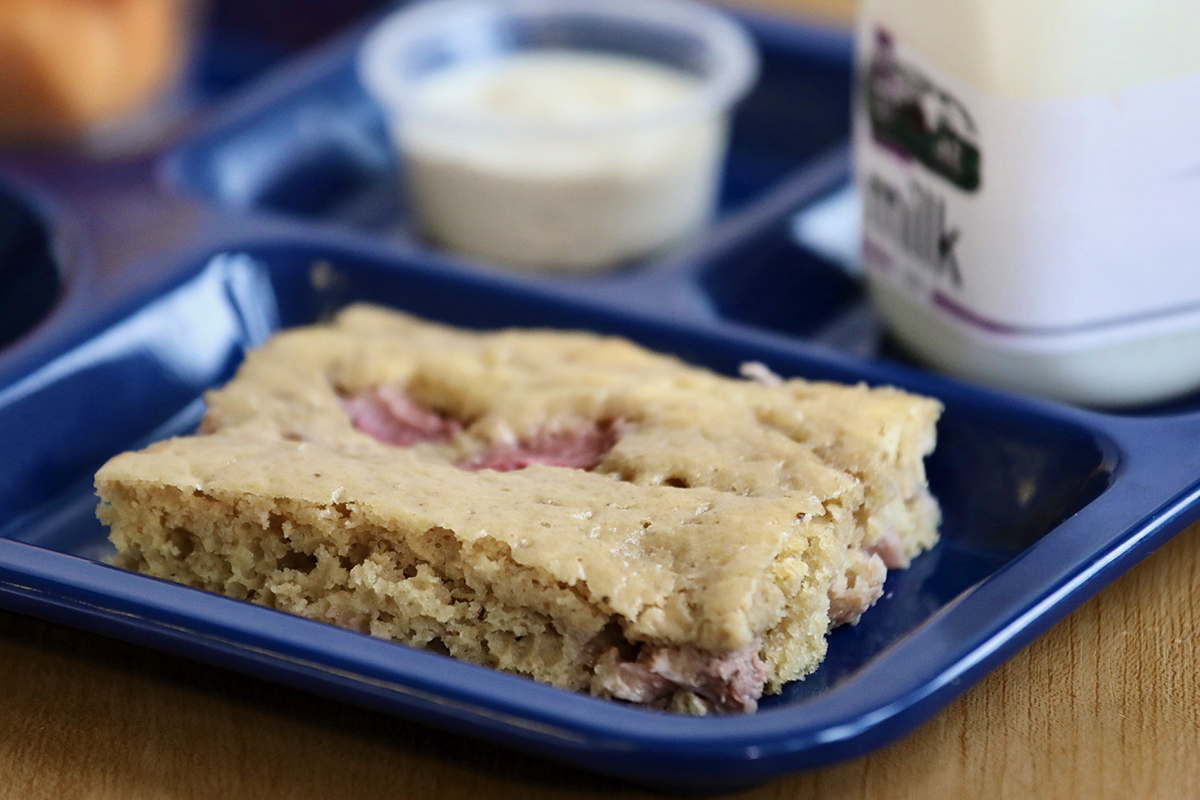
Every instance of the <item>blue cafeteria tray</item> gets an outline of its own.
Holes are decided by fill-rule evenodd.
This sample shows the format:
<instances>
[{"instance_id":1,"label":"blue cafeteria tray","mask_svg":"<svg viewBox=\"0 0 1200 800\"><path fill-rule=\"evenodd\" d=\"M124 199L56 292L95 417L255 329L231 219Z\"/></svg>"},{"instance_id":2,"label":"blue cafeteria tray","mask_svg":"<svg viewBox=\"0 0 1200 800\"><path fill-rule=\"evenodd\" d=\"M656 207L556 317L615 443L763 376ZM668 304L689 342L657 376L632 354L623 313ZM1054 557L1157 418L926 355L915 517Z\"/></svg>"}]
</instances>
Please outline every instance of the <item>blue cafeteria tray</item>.
<instances>
[{"instance_id":1,"label":"blue cafeteria tray","mask_svg":"<svg viewBox=\"0 0 1200 800\"><path fill-rule=\"evenodd\" d=\"M1200 465L1200 402L1194 397L1161 407L1109 415L1008 394L940 377L906 363L882 336L854 280L794 240L791 218L844 188L848 179L849 38L794 22L746 18L764 54L763 81L738 111L718 221L702 237L656 260L598 278L550 278L509 275L429 250L407 230L381 122L354 79L352 63L359 32L348 34L214 101L208 113L174 140L138 157L100 163L61 154L5 154L0 168L0 606L180 654L621 777L675 789L721 790L861 754L909 731L1197 517ZM230 377L245 352L281 327L309 323L357 299L380 302L467 327L554 326L613 332L730 374L751 359L785 375L896 385L940 398L947 406L928 473L945 515L942 543L888 580L884 597L857 626L832 633L828 658L815 674L769 699L754 716L688 718L595 699L108 566L106 532L95 520L91 473L116 452L193 428L202 412L200 393Z\"/></svg>"}]
</instances>

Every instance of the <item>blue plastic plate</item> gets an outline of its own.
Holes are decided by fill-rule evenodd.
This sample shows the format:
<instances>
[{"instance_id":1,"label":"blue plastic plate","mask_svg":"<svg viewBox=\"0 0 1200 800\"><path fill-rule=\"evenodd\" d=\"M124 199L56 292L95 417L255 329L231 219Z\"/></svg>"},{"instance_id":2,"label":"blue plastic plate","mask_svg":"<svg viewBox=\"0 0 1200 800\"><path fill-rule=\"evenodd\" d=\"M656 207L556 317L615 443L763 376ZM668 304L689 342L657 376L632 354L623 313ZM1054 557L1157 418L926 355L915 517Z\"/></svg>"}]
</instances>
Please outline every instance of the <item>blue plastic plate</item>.
<instances>
[{"instance_id":1,"label":"blue plastic plate","mask_svg":"<svg viewBox=\"0 0 1200 800\"><path fill-rule=\"evenodd\" d=\"M906 733L1198 516L1200 417L1196 400L1121 415L1103 414L991 391L931 375L894 359L853 281L791 238L791 217L846 184L849 40L824 31L751 19L765 55L764 81L738 113L721 217L705 236L666 257L603 278L563 280L509 276L432 252L407 233L379 120L352 79L353 36L280 70L216 107L208 120L160 151L129 161L98 163L58 156L5 157L0 229L15 236L0 281L28 281L28 309L5 290L0 305L27 313L0 345L0 606L133 641L638 781L681 789L723 789L860 754ZM93 471L112 454L195 426L204 390L230 378L244 353L281 327L310 323L357 299L389 304L438 320L471 327L554 326L613 332L730 374L747 359L761 361L780 374L898 386L940 397L947 406L928 473L945 513L942 542L907 570L889 575L884 597L856 627L835 631L823 667L746 717L689 718L597 700L235 600L112 568L104 529L94 520Z\"/></svg>"}]
</instances>

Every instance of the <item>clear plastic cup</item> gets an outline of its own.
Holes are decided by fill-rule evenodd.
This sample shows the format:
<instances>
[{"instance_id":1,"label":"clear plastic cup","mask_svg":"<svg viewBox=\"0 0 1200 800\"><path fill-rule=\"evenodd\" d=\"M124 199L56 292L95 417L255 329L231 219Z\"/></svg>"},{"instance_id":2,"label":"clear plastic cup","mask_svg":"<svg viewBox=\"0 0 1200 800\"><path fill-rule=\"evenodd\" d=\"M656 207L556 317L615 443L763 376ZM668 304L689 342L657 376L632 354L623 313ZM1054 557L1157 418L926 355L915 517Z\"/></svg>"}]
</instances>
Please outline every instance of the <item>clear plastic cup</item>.
<instances>
[{"instance_id":1,"label":"clear plastic cup","mask_svg":"<svg viewBox=\"0 0 1200 800\"><path fill-rule=\"evenodd\" d=\"M752 85L757 73L757 54L747 34L725 14L688 0L430 0L396 12L368 35L359 58L362 81L384 110L402 161L402 183L420 232L437 245L477 260L523 269L584 272L610 268L657 252L701 229L713 214L725 149L730 109Z\"/></svg>"}]
</instances>

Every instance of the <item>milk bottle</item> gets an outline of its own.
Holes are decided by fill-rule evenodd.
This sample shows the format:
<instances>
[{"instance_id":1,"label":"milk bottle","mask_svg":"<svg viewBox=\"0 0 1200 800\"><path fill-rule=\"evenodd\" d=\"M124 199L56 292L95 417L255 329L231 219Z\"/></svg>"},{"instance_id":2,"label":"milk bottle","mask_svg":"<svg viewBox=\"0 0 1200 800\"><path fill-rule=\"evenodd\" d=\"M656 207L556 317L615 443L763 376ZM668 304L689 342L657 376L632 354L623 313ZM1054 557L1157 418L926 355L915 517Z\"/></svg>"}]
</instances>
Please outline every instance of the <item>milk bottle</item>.
<instances>
[{"instance_id":1,"label":"milk bottle","mask_svg":"<svg viewBox=\"0 0 1200 800\"><path fill-rule=\"evenodd\" d=\"M864 202L863 264L873 298L895 335L921 359L969 379L1080 403L1110 406L1164 400L1200 385L1200 3L1153 0L865 0L858 35L858 82L854 131L858 185Z\"/></svg>"}]
</instances>

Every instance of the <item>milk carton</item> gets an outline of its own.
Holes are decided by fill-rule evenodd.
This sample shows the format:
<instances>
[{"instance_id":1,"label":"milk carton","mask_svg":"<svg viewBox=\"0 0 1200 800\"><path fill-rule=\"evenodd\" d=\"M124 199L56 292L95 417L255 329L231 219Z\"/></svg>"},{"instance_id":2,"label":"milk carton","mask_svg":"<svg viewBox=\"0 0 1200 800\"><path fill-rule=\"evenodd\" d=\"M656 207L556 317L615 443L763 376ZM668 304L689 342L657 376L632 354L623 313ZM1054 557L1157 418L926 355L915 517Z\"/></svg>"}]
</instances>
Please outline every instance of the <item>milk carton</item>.
<instances>
[{"instance_id":1,"label":"milk carton","mask_svg":"<svg viewBox=\"0 0 1200 800\"><path fill-rule=\"evenodd\" d=\"M1200 3L1122 0L865 0L858 32L858 83L854 129L858 185L864 201L863 263L874 300L896 336L918 356L945 370L982 382L1086 404L1119 405L1164 400L1200 385Z\"/></svg>"}]
</instances>

